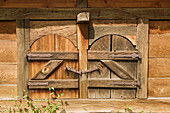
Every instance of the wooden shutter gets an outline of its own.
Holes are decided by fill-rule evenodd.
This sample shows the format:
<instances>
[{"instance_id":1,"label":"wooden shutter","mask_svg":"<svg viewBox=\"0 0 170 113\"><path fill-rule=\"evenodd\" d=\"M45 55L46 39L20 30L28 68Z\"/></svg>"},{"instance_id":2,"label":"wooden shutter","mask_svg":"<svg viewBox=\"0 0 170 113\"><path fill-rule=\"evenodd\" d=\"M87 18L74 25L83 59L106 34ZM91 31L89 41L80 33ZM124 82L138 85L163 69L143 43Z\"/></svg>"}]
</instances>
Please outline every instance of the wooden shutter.
<instances>
[{"instance_id":1,"label":"wooden shutter","mask_svg":"<svg viewBox=\"0 0 170 113\"><path fill-rule=\"evenodd\" d=\"M38 99L44 98L48 98L50 97L50 93L49 88L54 86L55 90L55 94L57 95L63 93L65 95L61 98L78 98L78 75L74 73L71 73L67 72L65 68L68 67L78 70L79 66L78 57L78 51L75 45L76 45L76 25L74 22L52 21L32 21L30 25L30 37L31 47L28 53L27 52L27 57L29 64L29 80L28 84L29 92L29 96L33 99L40 98ZM55 98L54 94L52 97ZM64 31L66 30L67 32ZM57 33L55 34L52 33Z\"/></svg>"},{"instance_id":2,"label":"wooden shutter","mask_svg":"<svg viewBox=\"0 0 170 113\"><path fill-rule=\"evenodd\" d=\"M96 72L88 73L88 98L136 98L136 92L140 84L138 79L137 81L137 75L138 61L140 61L140 56L139 52L136 48L136 38L137 28L136 21L134 20L95 20L97 21L92 21L90 25L89 45L88 54L88 69L96 67L100 68L98 72Z\"/></svg>"}]
</instances>

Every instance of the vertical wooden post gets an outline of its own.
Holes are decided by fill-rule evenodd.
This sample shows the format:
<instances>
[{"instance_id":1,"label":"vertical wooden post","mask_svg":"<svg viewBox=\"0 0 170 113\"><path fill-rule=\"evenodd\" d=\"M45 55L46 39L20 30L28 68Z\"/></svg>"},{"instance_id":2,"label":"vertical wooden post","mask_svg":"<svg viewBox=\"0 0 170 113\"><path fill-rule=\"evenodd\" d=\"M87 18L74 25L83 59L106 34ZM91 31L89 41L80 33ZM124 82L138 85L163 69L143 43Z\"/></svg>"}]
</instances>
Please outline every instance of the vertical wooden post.
<instances>
[{"instance_id":1,"label":"vertical wooden post","mask_svg":"<svg viewBox=\"0 0 170 113\"><path fill-rule=\"evenodd\" d=\"M79 56L79 70L82 71L87 70L87 65L88 61L87 58L88 54L87 56L88 42L88 31L89 13L80 13L79 15L78 13L77 20L78 25L77 23L78 42ZM87 74L82 74L81 76L80 74L79 80L79 84L80 98L87 98Z\"/></svg>"},{"instance_id":2,"label":"vertical wooden post","mask_svg":"<svg viewBox=\"0 0 170 113\"><path fill-rule=\"evenodd\" d=\"M17 78L18 82L17 87L18 97L19 95L18 99L22 99L24 94L23 93L24 90L28 90L27 89L26 81L28 80L28 65L27 60L25 56L25 52L28 50L29 46L29 41L28 20L18 20L16 21L17 25L16 27L17 39ZM26 21L27 23L27 24L25 23ZM27 34L27 35L24 34L28 33Z\"/></svg>"},{"instance_id":3,"label":"vertical wooden post","mask_svg":"<svg viewBox=\"0 0 170 113\"><path fill-rule=\"evenodd\" d=\"M138 20L137 33L137 47L142 57L142 60L138 62L139 69L138 70L138 79L140 80L141 86L142 87L138 88L137 93L137 98L147 98L147 85L148 69L148 40L149 24L149 20L147 19L140 19Z\"/></svg>"}]
</instances>

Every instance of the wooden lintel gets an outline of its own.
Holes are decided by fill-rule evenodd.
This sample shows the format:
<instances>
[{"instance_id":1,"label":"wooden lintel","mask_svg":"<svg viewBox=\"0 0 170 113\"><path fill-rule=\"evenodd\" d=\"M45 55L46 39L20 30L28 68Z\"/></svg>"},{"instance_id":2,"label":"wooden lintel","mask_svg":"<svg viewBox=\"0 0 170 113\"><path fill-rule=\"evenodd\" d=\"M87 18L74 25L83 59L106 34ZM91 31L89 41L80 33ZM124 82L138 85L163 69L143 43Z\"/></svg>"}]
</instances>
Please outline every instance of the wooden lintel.
<instances>
[{"instance_id":1,"label":"wooden lintel","mask_svg":"<svg viewBox=\"0 0 170 113\"><path fill-rule=\"evenodd\" d=\"M88 23L90 18L90 13L88 12L81 12L83 13L79 13L77 16L77 23Z\"/></svg>"},{"instance_id":2,"label":"wooden lintel","mask_svg":"<svg viewBox=\"0 0 170 113\"><path fill-rule=\"evenodd\" d=\"M126 51L112 52L106 52L102 51L104 52L89 51L88 54L88 60L138 60L138 58L129 58L121 57L123 58L119 57L121 58L116 58L112 55L127 55L138 54L138 51Z\"/></svg>"},{"instance_id":3,"label":"wooden lintel","mask_svg":"<svg viewBox=\"0 0 170 113\"><path fill-rule=\"evenodd\" d=\"M30 79L33 80L42 80L49 76L52 72L52 71L58 67L63 61L64 60L50 60L36 75L32 78Z\"/></svg>"},{"instance_id":4,"label":"wooden lintel","mask_svg":"<svg viewBox=\"0 0 170 113\"><path fill-rule=\"evenodd\" d=\"M78 60L78 52L30 52L26 55L29 61L30 60L56 60L54 59L61 60L65 60L63 59L72 60Z\"/></svg>"},{"instance_id":5,"label":"wooden lintel","mask_svg":"<svg viewBox=\"0 0 170 113\"><path fill-rule=\"evenodd\" d=\"M76 17L79 13L84 12L90 12L91 16L91 20L100 19L135 19L139 18L156 19L170 19L170 8L11 8L13 9L8 8L0 9L0 20L7 20L26 19L72 19L76 20Z\"/></svg>"},{"instance_id":6,"label":"wooden lintel","mask_svg":"<svg viewBox=\"0 0 170 113\"><path fill-rule=\"evenodd\" d=\"M138 88L136 87L140 85L137 81L133 80L117 80L107 79L109 80L101 79L88 79L88 87L95 88Z\"/></svg>"},{"instance_id":7,"label":"wooden lintel","mask_svg":"<svg viewBox=\"0 0 170 113\"><path fill-rule=\"evenodd\" d=\"M66 80L62 79L58 80L50 79L52 80L30 80L28 83L29 89L47 89L51 87L54 87L55 89L66 88L78 88L78 79L64 79Z\"/></svg>"}]
</instances>

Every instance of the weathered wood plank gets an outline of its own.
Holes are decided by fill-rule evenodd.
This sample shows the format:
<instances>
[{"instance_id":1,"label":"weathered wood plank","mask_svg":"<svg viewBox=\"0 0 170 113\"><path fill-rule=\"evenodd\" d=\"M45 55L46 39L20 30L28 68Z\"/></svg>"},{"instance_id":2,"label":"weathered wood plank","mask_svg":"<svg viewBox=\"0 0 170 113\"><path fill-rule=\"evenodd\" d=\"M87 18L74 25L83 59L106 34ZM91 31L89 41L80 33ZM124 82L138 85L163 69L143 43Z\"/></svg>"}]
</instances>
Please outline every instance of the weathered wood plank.
<instances>
[{"instance_id":1,"label":"weathered wood plank","mask_svg":"<svg viewBox=\"0 0 170 113\"><path fill-rule=\"evenodd\" d=\"M16 22L14 21L0 21L0 40L15 40L15 42L17 38L16 37Z\"/></svg>"},{"instance_id":2,"label":"weathered wood plank","mask_svg":"<svg viewBox=\"0 0 170 113\"><path fill-rule=\"evenodd\" d=\"M67 79L63 80L65 79L60 80L56 80L52 79L50 80L31 80L28 82L29 88L30 89L49 89L50 87L54 87L55 89L68 88L78 88L78 79Z\"/></svg>"},{"instance_id":3,"label":"weathered wood plank","mask_svg":"<svg viewBox=\"0 0 170 113\"><path fill-rule=\"evenodd\" d=\"M74 60L78 60L78 52L29 52L27 55L28 60L50 60L61 59ZM48 56L49 54L49 58Z\"/></svg>"},{"instance_id":4,"label":"weathered wood plank","mask_svg":"<svg viewBox=\"0 0 170 113\"><path fill-rule=\"evenodd\" d=\"M2 64L4 65L0 65L0 84L17 84L17 65L10 65L6 64L8 65Z\"/></svg>"},{"instance_id":5,"label":"weathered wood plank","mask_svg":"<svg viewBox=\"0 0 170 113\"><path fill-rule=\"evenodd\" d=\"M28 0L30 1L26 0L21 0L23 1L17 0L2 0L3 2L4 3L0 4L0 8L47 8L62 7L75 7L76 5L76 0L44 0L46 1L42 0L38 0L34 1L35 0Z\"/></svg>"},{"instance_id":6,"label":"weathered wood plank","mask_svg":"<svg viewBox=\"0 0 170 113\"><path fill-rule=\"evenodd\" d=\"M110 79L110 70L106 67L100 62L98 61L100 60L90 60L92 61L88 61L88 69L91 69L97 67L101 70L100 71L92 72L93 73L88 73L88 79L97 78L95 79L99 78L106 79ZM92 53L95 52L109 52L110 50L110 46L111 44L110 39L111 41L110 36L106 36L102 38L101 38L98 40L89 48L88 53L88 55L91 51ZM110 88L99 88L95 87L97 88L88 88L88 98L110 98Z\"/></svg>"},{"instance_id":7,"label":"weathered wood plank","mask_svg":"<svg viewBox=\"0 0 170 113\"><path fill-rule=\"evenodd\" d=\"M77 2L77 8L84 8L88 7L88 2L87 4L88 0L76 0Z\"/></svg>"},{"instance_id":8,"label":"weathered wood plank","mask_svg":"<svg viewBox=\"0 0 170 113\"><path fill-rule=\"evenodd\" d=\"M15 98L16 99L18 95L17 94L17 85L11 85L13 84L9 85L8 84L6 85L0 85L0 92L1 90L0 98ZM11 95L12 95L12 96L11 97Z\"/></svg>"},{"instance_id":9,"label":"weathered wood plank","mask_svg":"<svg viewBox=\"0 0 170 113\"><path fill-rule=\"evenodd\" d=\"M126 71L123 67L116 62L111 60L100 60L103 64L113 72L116 73L117 76L122 79L130 79L134 80L133 76Z\"/></svg>"},{"instance_id":10,"label":"weathered wood plank","mask_svg":"<svg viewBox=\"0 0 170 113\"><path fill-rule=\"evenodd\" d=\"M153 58L160 57L164 57L162 58L170 57L170 51L169 53L170 49L170 43L169 45L170 39L170 35L150 35L149 38L149 57L155 57Z\"/></svg>"},{"instance_id":11,"label":"weathered wood plank","mask_svg":"<svg viewBox=\"0 0 170 113\"><path fill-rule=\"evenodd\" d=\"M148 86L149 84L148 89L148 97L170 97L170 89L169 91L170 85L170 79L168 78L150 78L148 82Z\"/></svg>"},{"instance_id":12,"label":"weathered wood plank","mask_svg":"<svg viewBox=\"0 0 170 113\"><path fill-rule=\"evenodd\" d=\"M149 78L159 78L170 77L170 58L149 58Z\"/></svg>"},{"instance_id":13,"label":"weathered wood plank","mask_svg":"<svg viewBox=\"0 0 170 113\"><path fill-rule=\"evenodd\" d=\"M98 20L92 20L89 27L90 32L89 33L89 45L91 45L93 41L105 35L116 34L124 36L128 38L130 39L128 40L131 40L134 44L135 46L136 34L137 31L136 26L136 20L126 20L126 21L124 20L120 21L122 20L117 21L119 20L102 20L104 21Z\"/></svg>"},{"instance_id":14,"label":"weathered wood plank","mask_svg":"<svg viewBox=\"0 0 170 113\"><path fill-rule=\"evenodd\" d=\"M130 40L126 38L114 35L112 35L112 46L111 50L112 52L115 51L128 51L126 52L133 51L137 51L134 45L135 44L132 44L131 40ZM122 89L113 88L115 89L111 89L111 98L135 98L136 96L136 89L120 88ZM123 70L130 74L135 80L136 78L137 62L135 61L129 60L131 61L123 60L123 62L120 58L120 60L116 60L115 62L122 67L123 67ZM116 80L122 79L118 77L116 73L112 72L111 73L111 78ZM127 25L128 27L128 22L130 21L127 21ZM136 34L135 36L135 41L136 39ZM131 20L130 23L131 25Z\"/></svg>"},{"instance_id":15,"label":"weathered wood plank","mask_svg":"<svg viewBox=\"0 0 170 113\"><path fill-rule=\"evenodd\" d=\"M148 69L148 48L149 42L148 44L149 38L148 40L149 24L149 20L147 19L138 19L137 34L137 48L138 48L140 53L142 57L142 61L139 61L138 64L139 67L137 73L137 79L139 79L141 83L141 85L140 89L137 90L137 98L147 98L147 85Z\"/></svg>"},{"instance_id":16,"label":"weathered wood plank","mask_svg":"<svg viewBox=\"0 0 170 113\"><path fill-rule=\"evenodd\" d=\"M138 81L130 80L121 80L107 79L106 78L104 79L99 78L101 79L96 79L92 78L94 79L88 79L88 87L90 87L97 88L95 87L102 88L137 88L137 86L140 85L136 82ZM99 74L98 76L100 76Z\"/></svg>"},{"instance_id":17,"label":"weathered wood plank","mask_svg":"<svg viewBox=\"0 0 170 113\"><path fill-rule=\"evenodd\" d=\"M69 39L76 47L77 45L77 41L76 36L77 38L76 29L76 21L30 21L30 45L34 44L33 43L33 42L46 35L55 34L55 36L62 36ZM55 37L58 38L60 37Z\"/></svg>"},{"instance_id":18,"label":"weathered wood plank","mask_svg":"<svg viewBox=\"0 0 170 113\"><path fill-rule=\"evenodd\" d=\"M77 25L78 42L79 56L79 70L87 70L87 57L88 41L88 23L81 23ZM79 76L79 86L80 98L87 98L87 74L81 74L83 75Z\"/></svg>"},{"instance_id":19,"label":"weathered wood plank","mask_svg":"<svg viewBox=\"0 0 170 113\"><path fill-rule=\"evenodd\" d=\"M55 9L53 8L35 9L37 8L29 9L20 9L14 8L16 9L0 9L0 20L6 20L25 19L74 19L76 20L77 13L78 14L82 12L90 12L91 16L91 19L132 19L140 18L157 19L170 19L170 13L169 8L124 8L120 9L114 8L75 8L59 8Z\"/></svg>"},{"instance_id":20,"label":"weathered wood plank","mask_svg":"<svg viewBox=\"0 0 170 113\"><path fill-rule=\"evenodd\" d=\"M152 34L156 34L159 35L157 34L164 35L168 34L166 35L170 34L170 21L169 20L165 21L160 20L158 21L149 21L149 33Z\"/></svg>"},{"instance_id":21,"label":"weathered wood plank","mask_svg":"<svg viewBox=\"0 0 170 113\"><path fill-rule=\"evenodd\" d=\"M17 53L18 51L17 57L18 61L17 59L17 76L18 82L17 87L19 99L22 99L23 95L24 88L25 82L25 76L22 75L25 75L25 63L27 62L25 56L25 20L17 20L16 22L17 26L16 24L17 29L16 27L17 39Z\"/></svg>"},{"instance_id":22,"label":"weathered wood plank","mask_svg":"<svg viewBox=\"0 0 170 113\"><path fill-rule=\"evenodd\" d=\"M79 68L79 61L77 60L64 60L64 61L60 67L61 68L58 68L55 72L55 79L78 79L79 77L80 76L76 76L78 75L74 73L68 73L65 69L66 67L70 67L70 68L78 70ZM77 48L75 47L71 41L64 37L55 35L55 51L58 52L78 52ZM61 98L79 98L79 89L59 89L55 92L59 94L64 93L64 96ZM76 39L77 41L77 37L75 37Z\"/></svg>"},{"instance_id":23,"label":"weathered wood plank","mask_svg":"<svg viewBox=\"0 0 170 113\"><path fill-rule=\"evenodd\" d=\"M1 40L0 43L0 63L3 64L17 64L17 42L15 41L11 41Z\"/></svg>"},{"instance_id":24,"label":"weathered wood plank","mask_svg":"<svg viewBox=\"0 0 170 113\"><path fill-rule=\"evenodd\" d=\"M50 60L36 75L32 78L30 79L33 80L42 80L47 78L52 72L53 71L64 61L62 60Z\"/></svg>"},{"instance_id":25,"label":"weathered wood plank","mask_svg":"<svg viewBox=\"0 0 170 113\"><path fill-rule=\"evenodd\" d=\"M114 57L114 56L119 55L132 55L133 53L138 54L138 51L118 51L114 52L106 51L108 52L102 51L89 51L88 54L88 60L138 60L138 58L124 58L123 56L119 58Z\"/></svg>"},{"instance_id":26,"label":"weathered wood plank","mask_svg":"<svg viewBox=\"0 0 170 113\"><path fill-rule=\"evenodd\" d=\"M102 7L109 8L107 7L118 8L168 8L170 7L169 4L170 5L168 1L166 0L88 0L88 7ZM166 3L167 5L165 5Z\"/></svg>"}]
</instances>

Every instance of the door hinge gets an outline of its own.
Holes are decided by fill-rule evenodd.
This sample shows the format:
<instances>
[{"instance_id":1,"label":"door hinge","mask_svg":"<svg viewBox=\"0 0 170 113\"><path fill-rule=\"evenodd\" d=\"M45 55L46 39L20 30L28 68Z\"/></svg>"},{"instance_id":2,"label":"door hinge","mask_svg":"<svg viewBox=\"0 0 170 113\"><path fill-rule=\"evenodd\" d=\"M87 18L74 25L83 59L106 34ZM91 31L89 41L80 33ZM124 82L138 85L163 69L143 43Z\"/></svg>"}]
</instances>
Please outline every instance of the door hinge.
<instances>
[{"instance_id":1,"label":"door hinge","mask_svg":"<svg viewBox=\"0 0 170 113\"><path fill-rule=\"evenodd\" d=\"M116 58L128 58L137 59L135 58L141 59L141 55L134 53L130 54L127 55L127 54L122 55L124 54L120 55L115 55L117 54L111 55L111 57Z\"/></svg>"}]
</instances>

